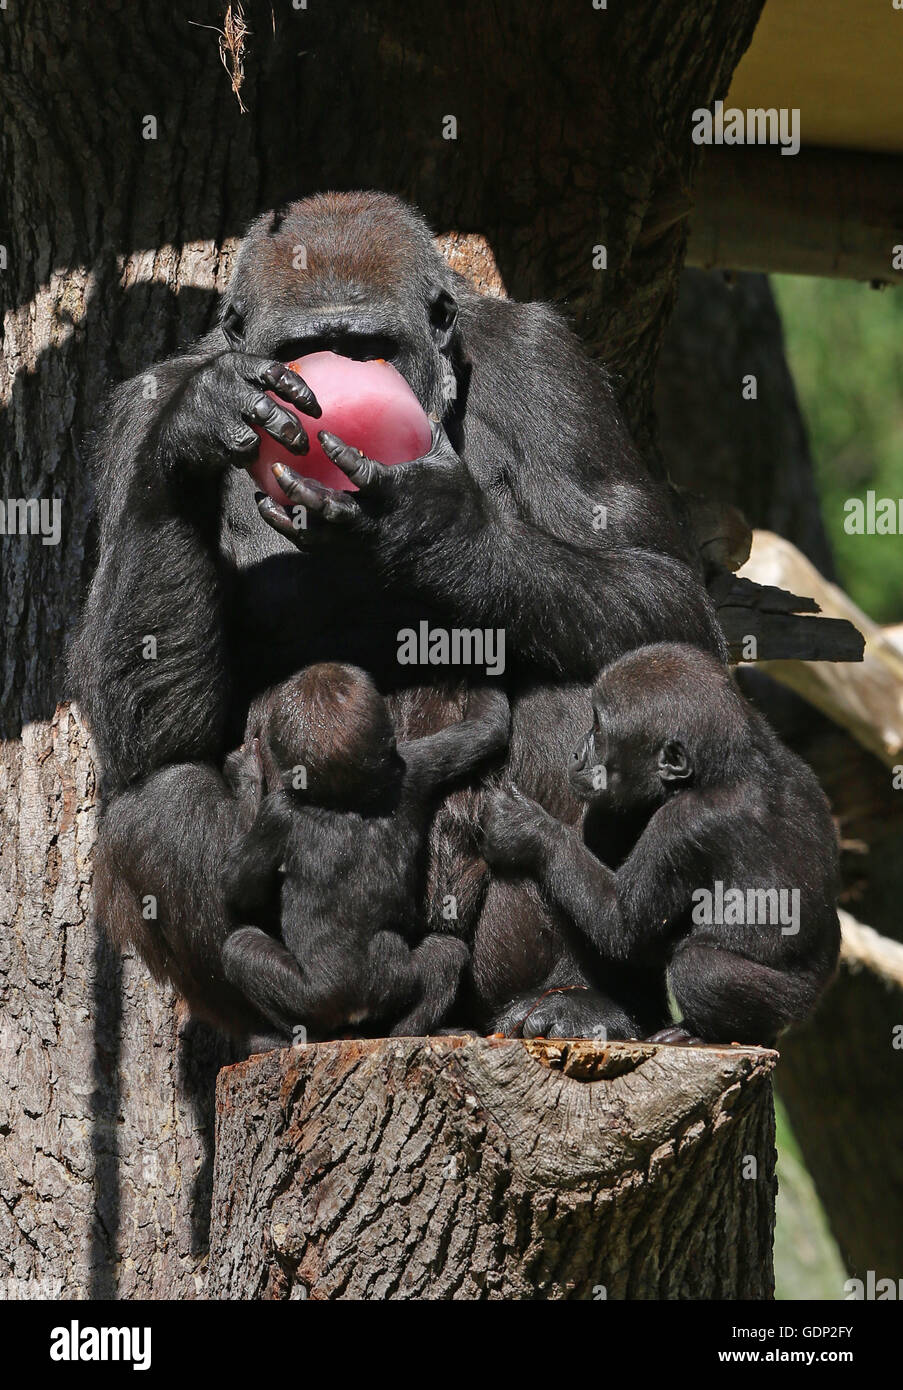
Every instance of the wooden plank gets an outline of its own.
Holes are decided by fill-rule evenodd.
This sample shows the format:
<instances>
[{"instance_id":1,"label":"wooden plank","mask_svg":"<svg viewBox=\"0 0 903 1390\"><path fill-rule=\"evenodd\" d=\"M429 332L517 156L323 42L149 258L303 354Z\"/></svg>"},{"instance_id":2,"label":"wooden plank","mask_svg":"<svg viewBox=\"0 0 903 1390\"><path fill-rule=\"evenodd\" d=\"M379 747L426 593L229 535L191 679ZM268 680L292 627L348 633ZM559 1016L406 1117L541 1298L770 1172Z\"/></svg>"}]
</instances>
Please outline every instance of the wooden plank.
<instances>
[{"instance_id":1,"label":"wooden plank","mask_svg":"<svg viewBox=\"0 0 903 1390\"><path fill-rule=\"evenodd\" d=\"M903 652L841 589L825 580L793 544L770 532L755 531L750 559L740 574L768 586L785 587L811 594L826 617L808 620L816 627L841 619L862 634L865 652L859 665L837 664L837 657L803 657L799 660L769 659L772 649L760 650L758 666L795 691L852 734L859 743L891 766L899 764L903 750Z\"/></svg>"},{"instance_id":2,"label":"wooden plank","mask_svg":"<svg viewBox=\"0 0 903 1390\"><path fill-rule=\"evenodd\" d=\"M903 159L899 156L808 148L791 157L783 157L776 146L712 146L705 149L697 181L695 207L691 215L687 263L698 267L830 276L890 284L903 282L903 270L893 267L894 247L903 244Z\"/></svg>"}]
</instances>

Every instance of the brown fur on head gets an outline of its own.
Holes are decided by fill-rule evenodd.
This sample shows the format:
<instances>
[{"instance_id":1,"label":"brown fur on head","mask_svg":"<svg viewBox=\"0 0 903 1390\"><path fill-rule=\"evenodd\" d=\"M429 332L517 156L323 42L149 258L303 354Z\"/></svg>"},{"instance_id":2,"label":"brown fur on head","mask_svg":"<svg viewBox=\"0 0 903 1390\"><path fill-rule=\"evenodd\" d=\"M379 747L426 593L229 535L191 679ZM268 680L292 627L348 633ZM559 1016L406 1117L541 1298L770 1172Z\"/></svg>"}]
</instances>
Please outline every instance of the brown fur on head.
<instances>
[{"instance_id":1,"label":"brown fur on head","mask_svg":"<svg viewBox=\"0 0 903 1390\"><path fill-rule=\"evenodd\" d=\"M283 785L311 803L352 810L377 798L390 783L396 760L395 731L384 700L367 673L355 667L338 663L320 663L308 667L269 693L261 725L261 749L268 786Z\"/></svg>"},{"instance_id":2,"label":"brown fur on head","mask_svg":"<svg viewBox=\"0 0 903 1390\"><path fill-rule=\"evenodd\" d=\"M454 362L458 350L457 299L467 288L436 249L429 227L418 213L394 196L375 192L323 193L286 204L252 223L241 245L222 306L221 325L229 346L287 362L311 352L330 350L349 357L380 357L390 362L409 383L424 409L443 415L458 393Z\"/></svg>"}]
</instances>

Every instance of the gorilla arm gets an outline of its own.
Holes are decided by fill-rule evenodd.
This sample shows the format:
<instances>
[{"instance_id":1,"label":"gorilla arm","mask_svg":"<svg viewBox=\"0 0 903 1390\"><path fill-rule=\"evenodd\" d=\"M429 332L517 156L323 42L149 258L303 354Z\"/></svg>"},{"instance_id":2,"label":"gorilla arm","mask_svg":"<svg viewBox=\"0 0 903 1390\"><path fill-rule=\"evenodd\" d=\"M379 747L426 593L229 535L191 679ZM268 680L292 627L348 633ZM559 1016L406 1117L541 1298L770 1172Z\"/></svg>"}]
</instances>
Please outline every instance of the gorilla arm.
<instances>
[{"instance_id":1,"label":"gorilla arm","mask_svg":"<svg viewBox=\"0 0 903 1390\"><path fill-rule=\"evenodd\" d=\"M497 687L486 686L469 690L466 718L433 734L399 744L399 753L407 767L409 788L415 795L432 793L444 789L448 784L473 772L484 762L507 747L510 728L510 706L505 692Z\"/></svg>"},{"instance_id":2,"label":"gorilla arm","mask_svg":"<svg viewBox=\"0 0 903 1390\"><path fill-rule=\"evenodd\" d=\"M668 924L684 914L691 904L692 887L706 884L710 877L713 838L730 825L731 814L741 814L739 802L732 810L723 796L709 794L705 799L690 791L653 814L629 855L615 872L600 860L578 834L549 815L544 809L513 787L494 794L485 822L486 858L493 866L529 871L548 900L557 906L606 960L625 963L635 961L668 936Z\"/></svg>"},{"instance_id":3,"label":"gorilla arm","mask_svg":"<svg viewBox=\"0 0 903 1390\"><path fill-rule=\"evenodd\" d=\"M284 857L292 825L292 814L283 791L277 790L264 797L254 821L249 830L239 836L229 849L223 870L222 881L226 904L237 919L244 922L255 922L259 914L269 903L279 866Z\"/></svg>"},{"instance_id":4,"label":"gorilla arm","mask_svg":"<svg viewBox=\"0 0 903 1390\"><path fill-rule=\"evenodd\" d=\"M321 436L325 453L357 486L359 493L336 492L277 465L279 484L291 500L325 523L356 532L370 549L378 568L388 583L411 590L468 625L503 629L517 656L568 679L592 678L601 665L632 647L656 640L685 640L724 657L724 639L705 590L688 565L676 556L634 545L616 548L592 528L593 500L562 468L556 484L558 506L564 518L586 517L587 540L566 539L524 518L499 488L482 488L443 432L437 431L432 452L422 460L388 467L372 461L331 435ZM264 519L301 547L308 543L309 531L298 531L285 511L267 497L258 503Z\"/></svg>"},{"instance_id":5,"label":"gorilla arm","mask_svg":"<svg viewBox=\"0 0 903 1390\"><path fill-rule=\"evenodd\" d=\"M218 554L222 483L229 462L248 458L260 442L249 422L252 418L298 453L308 446L299 421L264 394L270 388L312 414L319 409L305 384L280 363L213 349L222 335L210 334L210 349L167 361L118 387L107 400L104 420L94 443L99 519L99 562L70 661L78 698L87 713L99 751L108 792L168 763L216 757L220 751L228 689L223 616L225 568Z\"/></svg>"}]
</instances>

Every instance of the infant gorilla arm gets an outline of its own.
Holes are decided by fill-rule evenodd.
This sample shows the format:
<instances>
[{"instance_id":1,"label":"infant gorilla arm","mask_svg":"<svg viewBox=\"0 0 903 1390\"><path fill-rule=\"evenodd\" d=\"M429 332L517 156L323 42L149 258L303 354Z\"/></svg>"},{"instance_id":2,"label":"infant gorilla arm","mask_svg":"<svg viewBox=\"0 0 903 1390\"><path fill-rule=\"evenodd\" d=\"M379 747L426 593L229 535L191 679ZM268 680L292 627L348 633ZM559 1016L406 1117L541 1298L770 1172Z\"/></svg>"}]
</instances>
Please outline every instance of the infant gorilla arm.
<instances>
[{"instance_id":1,"label":"infant gorilla arm","mask_svg":"<svg viewBox=\"0 0 903 1390\"><path fill-rule=\"evenodd\" d=\"M660 644L629 653L602 672L593 693L594 724L570 759L571 788L586 802L582 839L515 790L497 793L486 821L486 853L492 864L531 871L543 891L608 961L662 964L683 1017L683 1034L721 1042L773 1043L782 1029L807 1015L835 969L839 950L836 837L825 797L807 765L783 747L763 718L748 706L725 670L706 654L688 646ZM542 1003L532 1018L534 1029L543 1023Z\"/></svg>"},{"instance_id":2,"label":"infant gorilla arm","mask_svg":"<svg viewBox=\"0 0 903 1390\"><path fill-rule=\"evenodd\" d=\"M430 819L438 794L507 747L510 709L504 692L486 687L471 692L464 722L398 746L385 702L365 672L339 663L320 663L271 691L261 704L257 734L268 791L251 826L230 848L223 874L224 896L234 918L243 924L226 940L223 955L226 978L288 1037L299 1023L317 1038L351 1028L390 1026L394 1035L419 1035L436 1029L453 1005L469 953L463 941L434 932L411 948L418 934L423 862ZM269 909L282 866L281 942L258 925Z\"/></svg>"}]
</instances>

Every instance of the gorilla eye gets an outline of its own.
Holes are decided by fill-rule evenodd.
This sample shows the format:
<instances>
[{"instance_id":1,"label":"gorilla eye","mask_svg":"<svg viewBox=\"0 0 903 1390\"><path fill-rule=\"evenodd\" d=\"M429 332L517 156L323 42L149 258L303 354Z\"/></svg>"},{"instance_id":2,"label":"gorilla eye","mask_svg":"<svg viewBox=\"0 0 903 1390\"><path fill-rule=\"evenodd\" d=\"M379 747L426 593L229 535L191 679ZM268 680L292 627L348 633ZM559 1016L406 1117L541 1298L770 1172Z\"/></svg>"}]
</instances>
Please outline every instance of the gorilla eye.
<instances>
[{"instance_id":1,"label":"gorilla eye","mask_svg":"<svg viewBox=\"0 0 903 1390\"><path fill-rule=\"evenodd\" d=\"M443 290L432 303L429 315L431 325L438 334L448 337L455 325L458 313L458 307L451 295Z\"/></svg>"},{"instance_id":2,"label":"gorilla eye","mask_svg":"<svg viewBox=\"0 0 903 1390\"><path fill-rule=\"evenodd\" d=\"M237 348L243 344L244 332L244 321L242 313L236 305L229 304L224 313L221 326L226 337L232 347Z\"/></svg>"}]
</instances>

